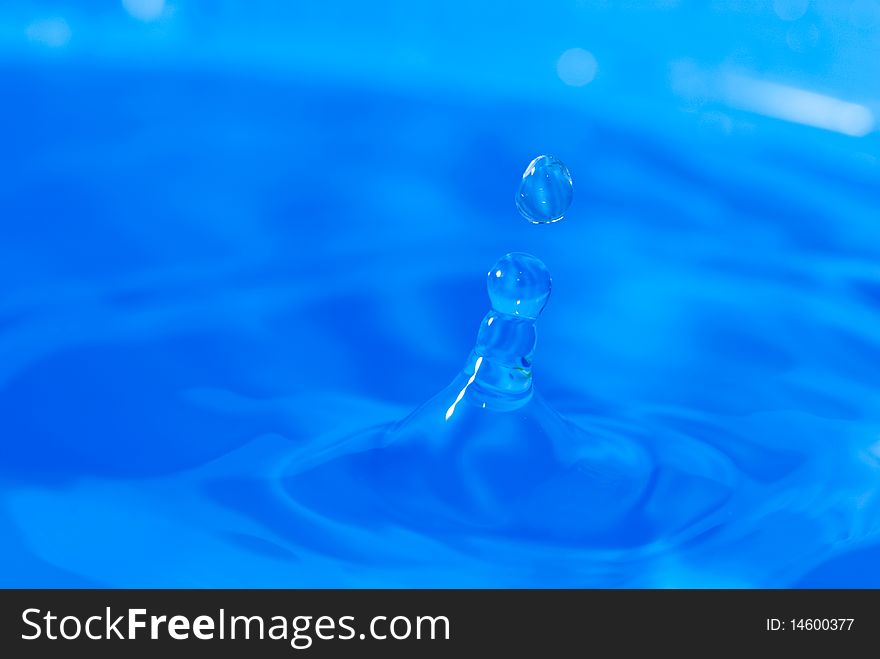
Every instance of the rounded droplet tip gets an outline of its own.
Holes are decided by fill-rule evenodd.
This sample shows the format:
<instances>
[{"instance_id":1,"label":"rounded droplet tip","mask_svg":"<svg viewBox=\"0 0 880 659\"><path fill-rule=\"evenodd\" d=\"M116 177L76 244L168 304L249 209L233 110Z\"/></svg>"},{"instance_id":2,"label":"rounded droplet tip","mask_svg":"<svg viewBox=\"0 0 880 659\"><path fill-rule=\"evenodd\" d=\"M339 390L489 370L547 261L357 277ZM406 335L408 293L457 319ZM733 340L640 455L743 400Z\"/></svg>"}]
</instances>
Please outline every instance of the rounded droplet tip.
<instances>
[{"instance_id":1,"label":"rounded droplet tip","mask_svg":"<svg viewBox=\"0 0 880 659\"><path fill-rule=\"evenodd\" d=\"M521 215L530 222L536 224L547 224L561 220L570 207L573 199L573 182L569 169L561 160L551 155L541 155L531 161L523 174L516 196L516 205Z\"/></svg>"},{"instance_id":2,"label":"rounded droplet tip","mask_svg":"<svg viewBox=\"0 0 880 659\"><path fill-rule=\"evenodd\" d=\"M533 319L538 317L547 303L551 290L551 275L545 264L539 259L527 253L515 252L506 255L499 259L487 274L487 288L493 309L501 313Z\"/></svg>"}]
</instances>

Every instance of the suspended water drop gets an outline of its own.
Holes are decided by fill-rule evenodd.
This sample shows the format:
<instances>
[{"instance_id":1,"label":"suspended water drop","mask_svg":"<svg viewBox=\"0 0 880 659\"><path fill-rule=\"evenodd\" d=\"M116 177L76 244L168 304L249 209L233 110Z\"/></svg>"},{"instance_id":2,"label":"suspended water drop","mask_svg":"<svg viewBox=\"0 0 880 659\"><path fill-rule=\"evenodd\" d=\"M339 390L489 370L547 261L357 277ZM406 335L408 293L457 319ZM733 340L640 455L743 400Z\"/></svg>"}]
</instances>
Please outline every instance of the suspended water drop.
<instances>
[{"instance_id":1,"label":"suspended water drop","mask_svg":"<svg viewBox=\"0 0 880 659\"><path fill-rule=\"evenodd\" d=\"M488 293L494 310L502 313L536 319L547 303L551 289L551 279L549 271L543 262L530 254L515 252L506 255L497 261L488 274Z\"/></svg>"},{"instance_id":2,"label":"suspended water drop","mask_svg":"<svg viewBox=\"0 0 880 659\"><path fill-rule=\"evenodd\" d=\"M524 173L516 197L516 204L519 211L526 220L535 224L553 223L563 219L571 204L573 196L573 182L568 167L559 159L551 155L541 155L531 161Z\"/></svg>"}]
</instances>

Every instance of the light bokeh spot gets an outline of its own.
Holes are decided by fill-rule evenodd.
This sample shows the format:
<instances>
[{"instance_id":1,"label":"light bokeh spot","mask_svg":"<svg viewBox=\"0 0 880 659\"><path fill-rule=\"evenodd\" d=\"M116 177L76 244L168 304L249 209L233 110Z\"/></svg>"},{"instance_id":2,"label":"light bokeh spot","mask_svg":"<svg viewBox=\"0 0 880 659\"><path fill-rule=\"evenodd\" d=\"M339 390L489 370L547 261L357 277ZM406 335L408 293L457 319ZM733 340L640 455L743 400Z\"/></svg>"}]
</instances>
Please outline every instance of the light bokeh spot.
<instances>
[{"instance_id":1,"label":"light bokeh spot","mask_svg":"<svg viewBox=\"0 0 880 659\"><path fill-rule=\"evenodd\" d=\"M122 0L122 5L127 12L133 17L144 22L150 22L159 18L162 14L165 8L165 0Z\"/></svg>"},{"instance_id":2,"label":"light bokeh spot","mask_svg":"<svg viewBox=\"0 0 880 659\"><path fill-rule=\"evenodd\" d=\"M25 32L28 40L52 48L59 48L65 46L70 41L71 35L71 30L65 19L61 17L35 21L28 26Z\"/></svg>"},{"instance_id":3,"label":"light bokeh spot","mask_svg":"<svg viewBox=\"0 0 880 659\"><path fill-rule=\"evenodd\" d=\"M809 7L809 0L773 0L773 7L774 11L779 18L785 21L794 21L799 19L805 15Z\"/></svg>"},{"instance_id":4,"label":"light bokeh spot","mask_svg":"<svg viewBox=\"0 0 880 659\"><path fill-rule=\"evenodd\" d=\"M562 53L557 62L556 68L558 76L566 85L575 86L583 86L593 81L598 71L597 61L591 53L581 48L571 48Z\"/></svg>"}]
</instances>

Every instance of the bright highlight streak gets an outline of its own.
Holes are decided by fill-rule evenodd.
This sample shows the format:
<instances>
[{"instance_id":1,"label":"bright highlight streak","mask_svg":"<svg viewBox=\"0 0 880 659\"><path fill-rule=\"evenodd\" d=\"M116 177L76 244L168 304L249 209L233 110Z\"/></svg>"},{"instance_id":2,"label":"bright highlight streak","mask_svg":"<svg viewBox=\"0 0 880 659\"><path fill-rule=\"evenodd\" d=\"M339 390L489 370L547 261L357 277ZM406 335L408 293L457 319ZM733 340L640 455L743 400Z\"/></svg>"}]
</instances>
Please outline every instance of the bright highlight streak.
<instances>
[{"instance_id":1,"label":"bright highlight streak","mask_svg":"<svg viewBox=\"0 0 880 659\"><path fill-rule=\"evenodd\" d=\"M829 96L798 88L752 78L747 76L731 74L722 78L721 91L725 101L733 107L775 118L857 137L863 136L874 130L875 120L870 109L862 105L848 102Z\"/></svg>"},{"instance_id":2,"label":"bright highlight streak","mask_svg":"<svg viewBox=\"0 0 880 659\"><path fill-rule=\"evenodd\" d=\"M467 389L475 380L475 378L483 360L482 355L476 359L473 373L457 396L455 400L445 413L445 420L448 421L453 414L456 406L463 398Z\"/></svg>"}]
</instances>

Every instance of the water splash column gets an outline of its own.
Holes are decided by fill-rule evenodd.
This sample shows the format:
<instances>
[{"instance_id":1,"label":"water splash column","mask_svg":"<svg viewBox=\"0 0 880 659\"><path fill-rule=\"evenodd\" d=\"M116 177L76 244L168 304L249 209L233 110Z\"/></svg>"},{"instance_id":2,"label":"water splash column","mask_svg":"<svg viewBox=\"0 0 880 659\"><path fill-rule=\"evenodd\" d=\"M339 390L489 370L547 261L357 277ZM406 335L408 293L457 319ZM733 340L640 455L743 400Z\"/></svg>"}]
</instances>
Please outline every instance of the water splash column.
<instances>
[{"instance_id":1,"label":"water splash column","mask_svg":"<svg viewBox=\"0 0 880 659\"><path fill-rule=\"evenodd\" d=\"M492 409L514 409L527 403L532 394L532 359L536 343L536 330L534 324L549 299L552 282L549 271L542 261L527 253L513 252L499 259L487 273L487 288L492 307L481 323L475 345L463 370L469 379L445 414L447 422L454 413L456 406L466 394L474 397L480 407Z\"/></svg>"}]
</instances>

